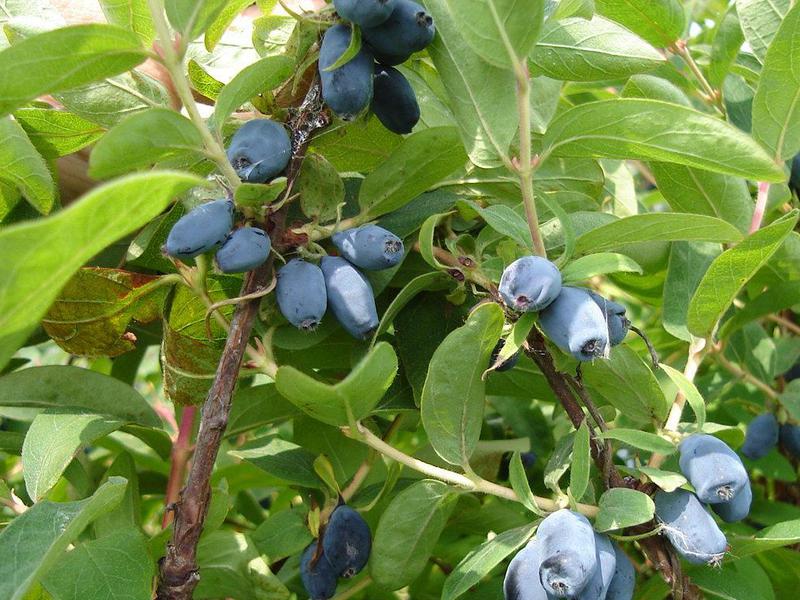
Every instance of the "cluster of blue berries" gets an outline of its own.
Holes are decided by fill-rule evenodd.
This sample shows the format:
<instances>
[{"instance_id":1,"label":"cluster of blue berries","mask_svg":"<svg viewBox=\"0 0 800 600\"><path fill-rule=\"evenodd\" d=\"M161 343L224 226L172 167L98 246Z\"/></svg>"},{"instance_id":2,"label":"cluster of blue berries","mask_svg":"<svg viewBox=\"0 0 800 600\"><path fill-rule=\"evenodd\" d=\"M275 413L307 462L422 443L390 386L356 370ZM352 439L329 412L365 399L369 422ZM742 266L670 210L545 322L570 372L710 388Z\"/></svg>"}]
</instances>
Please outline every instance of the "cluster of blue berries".
<instances>
[{"instance_id":1,"label":"cluster of blue berries","mask_svg":"<svg viewBox=\"0 0 800 600\"><path fill-rule=\"evenodd\" d=\"M411 0L333 0L337 13L351 24L337 24L326 31L321 45L319 63L323 100L343 120L353 120L369 106L386 129L401 134L410 133L420 118L420 109L413 89L404 76L393 66L403 63L414 53L425 49L434 38L435 30L433 20L421 5ZM350 46L354 26L359 26L362 38L362 45L356 56L337 68L330 69Z\"/></svg>"},{"instance_id":2,"label":"cluster of blue berries","mask_svg":"<svg viewBox=\"0 0 800 600\"><path fill-rule=\"evenodd\" d=\"M763 413L752 420L747 426L745 441L740 450L743 455L752 460L757 460L767 455L780 441L785 449L795 457L800 457L800 426L788 423L780 424L773 413Z\"/></svg>"},{"instance_id":3,"label":"cluster of blue berries","mask_svg":"<svg viewBox=\"0 0 800 600\"><path fill-rule=\"evenodd\" d=\"M178 220L169 233L163 250L167 255L183 260L190 259L217 248L215 262L221 271L227 273L240 273L255 269L267 260L271 247L270 239L263 230L257 227L243 227L233 230L234 204L231 200L223 199L206 203L195 208ZM254 119L246 123L236 131L227 150L228 159L241 180L250 183L264 183L284 171L291 157L291 143L285 128L280 123L267 119Z\"/></svg>"},{"instance_id":4,"label":"cluster of blue berries","mask_svg":"<svg viewBox=\"0 0 800 600\"><path fill-rule=\"evenodd\" d=\"M368 525L359 513L346 505L342 504L332 512L330 519L321 536L321 549L319 540L315 541L306 548L301 559L300 571L302 581L311 600L326 600L335 596L338 578L351 578L361 571L367 563L371 552L371 533Z\"/></svg>"},{"instance_id":5,"label":"cluster of blue berries","mask_svg":"<svg viewBox=\"0 0 800 600\"><path fill-rule=\"evenodd\" d=\"M631 325L626 316L625 306L606 299L590 290L582 288L563 286L561 274L556 266L547 259L536 256L526 256L511 263L504 271L500 281L499 292L507 307L517 312L538 312L541 329L550 340L563 351L580 361L590 361L600 357L607 357L611 346L620 344L626 336Z\"/></svg>"},{"instance_id":6,"label":"cluster of blue berries","mask_svg":"<svg viewBox=\"0 0 800 600\"><path fill-rule=\"evenodd\" d=\"M605 535L594 531L591 524L583 515L563 508L547 516L538 527L536 535L512 560L505 575L504 594L506 600L549 600L553 598L568 598L578 600L630 600L633 596L635 585L635 570L630 560L621 549Z\"/></svg>"},{"instance_id":7,"label":"cluster of blue berries","mask_svg":"<svg viewBox=\"0 0 800 600\"><path fill-rule=\"evenodd\" d=\"M299 258L290 260L278 273L276 296L280 311L293 326L307 331L316 329L329 306L344 329L357 339L365 339L373 333L379 323L373 291L368 280L359 269L371 270L381 270L397 265L405 254L402 239L387 230L376 225L367 225L333 234L332 241L341 256L323 256L320 267Z\"/></svg>"}]
</instances>

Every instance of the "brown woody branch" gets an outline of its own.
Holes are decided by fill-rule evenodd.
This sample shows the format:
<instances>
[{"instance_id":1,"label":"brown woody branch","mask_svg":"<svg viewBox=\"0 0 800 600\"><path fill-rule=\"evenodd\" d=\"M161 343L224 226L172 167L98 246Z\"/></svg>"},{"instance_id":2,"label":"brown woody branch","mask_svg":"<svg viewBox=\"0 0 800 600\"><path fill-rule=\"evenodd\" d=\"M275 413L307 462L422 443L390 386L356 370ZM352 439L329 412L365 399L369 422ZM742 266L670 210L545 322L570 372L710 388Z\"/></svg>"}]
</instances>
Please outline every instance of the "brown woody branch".
<instances>
[{"instance_id":1,"label":"brown woody branch","mask_svg":"<svg viewBox=\"0 0 800 600\"><path fill-rule=\"evenodd\" d=\"M196 556L197 547L208 509L211 493L210 482L213 469L231 409L231 403L243 357L250 337L260 302L258 298L239 303L233 316L225 346L210 390L203 406L193 461L187 482L174 506L174 530L165 555L160 562L160 574L157 596L158 600L190 600L199 578ZM310 140L314 133L328 124L329 118L323 111L319 82L315 79L307 93L303 103L290 120L293 153L287 172L288 185L285 198L289 197ZM272 260L246 275L240 296L251 294L265 287L271 279ZM285 212L283 208L258 225L269 231L274 247L284 249Z\"/></svg>"},{"instance_id":2,"label":"brown woody branch","mask_svg":"<svg viewBox=\"0 0 800 600\"><path fill-rule=\"evenodd\" d=\"M576 429L581 425L585 416L575 394L598 421L598 426L602 428L604 424L586 389L569 375L558 371L541 333L534 327L527 340L525 351L537 365ZM672 587L673 597L688 600L700 598L699 591L681 571L679 559L665 539L659 536L653 536L639 540L642 551L651 563ZM612 458L609 453L611 447L592 436L592 457L600 472L604 474L607 487L637 487L635 481L624 479L613 464ZM630 529L630 533L636 534L644 533L653 529L655 524L651 522Z\"/></svg>"}]
</instances>

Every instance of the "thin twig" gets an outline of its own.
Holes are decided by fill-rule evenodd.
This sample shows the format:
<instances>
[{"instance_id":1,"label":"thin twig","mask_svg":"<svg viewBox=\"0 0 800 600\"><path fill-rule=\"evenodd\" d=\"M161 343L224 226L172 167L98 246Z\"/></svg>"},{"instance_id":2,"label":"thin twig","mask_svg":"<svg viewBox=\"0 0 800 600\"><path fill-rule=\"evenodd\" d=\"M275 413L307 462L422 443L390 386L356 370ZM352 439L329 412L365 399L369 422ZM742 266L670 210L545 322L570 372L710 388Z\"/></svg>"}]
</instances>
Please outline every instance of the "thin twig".
<instances>
[{"instance_id":1,"label":"thin twig","mask_svg":"<svg viewBox=\"0 0 800 600\"><path fill-rule=\"evenodd\" d=\"M770 183L766 182L759 182L756 204L749 229L749 233L751 234L759 230L762 224L766 209L770 187Z\"/></svg>"},{"instance_id":2,"label":"thin twig","mask_svg":"<svg viewBox=\"0 0 800 600\"><path fill-rule=\"evenodd\" d=\"M752 374L732 363L723 355L725 354L721 351L715 353L714 356L718 363L736 377L743 380L757 388L772 400L779 400L779 393L766 383L754 376Z\"/></svg>"},{"instance_id":3,"label":"thin twig","mask_svg":"<svg viewBox=\"0 0 800 600\"><path fill-rule=\"evenodd\" d=\"M194 426L197 407L192 404L183 408L177 435L173 443L170 460L170 470L165 497L165 505L166 509L162 518L162 530L166 528L172 521L172 506L178 499L185 475L187 464L191 455L191 438Z\"/></svg>"}]
</instances>

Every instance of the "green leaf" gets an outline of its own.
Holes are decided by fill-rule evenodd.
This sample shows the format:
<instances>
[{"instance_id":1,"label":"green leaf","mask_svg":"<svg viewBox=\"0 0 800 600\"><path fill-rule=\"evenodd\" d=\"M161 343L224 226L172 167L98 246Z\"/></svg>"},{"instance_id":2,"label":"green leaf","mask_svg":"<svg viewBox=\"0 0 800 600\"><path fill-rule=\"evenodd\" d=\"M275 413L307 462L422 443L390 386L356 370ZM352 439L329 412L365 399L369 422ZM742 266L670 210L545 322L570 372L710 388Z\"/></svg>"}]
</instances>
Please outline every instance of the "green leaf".
<instances>
[{"instance_id":1,"label":"green leaf","mask_svg":"<svg viewBox=\"0 0 800 600\"><path fill-rule=\"evenodd\" d=\"M770 225L757 231L733 248L727 250L714 260L701 281L689 305L687 326L690 332L699 337L707 337L716 327L718 322L743 287L750 279L769 259L778 249L797 223L799 211L795 210L779 219Z\"/></svg>"},{"instance_id":2,"label":"green leaf","mask_svg":"<svg viewBox=\"0 0 800 600\"><path fill-rule=\"evenodd\" d=\"M520 452L514 452L509 463L509 481L520 501L528 510L540 516L545 516L546 513L539 507L533 494L522 462Z\"/></svg>"},{"instance_id":3,"label":"green leaf","mask_svg":"<svg viewBox=\"0 0 800 600\"><path fill-rule=\"evenodd\" d=\"M682 37L685 26L685 12L678 0L649 0L643 3L637 0L595 0L597 12L623 25L657 47L666 47Z\"/></svg>"},{"instance_id":4,"label":"green leaf","mask_svg":"<svg viewBox=\"0 0 800 600\"><path fill-rule=\"evenodd\" d=\"M45 24L50 28L63 27L65 23L61 13L47 0L1 0L0 5L2 9L0 13L0 28L4 35L0 35L0 48L9 47L7 28L20 21L28 21L39 24Z\"/></svg>"},{"instance_id":5,"label":"green leaf","mask_svg":"<svg viewBox=\"0 0 800 600\"><path fill-rule=\"evenodd\" d=\"M800 297L800 282L790 281L792 282L778 282L760 293L756 297L748 299L744 308L738 310L727 320L723 323L719 330L719 339L725 339L747 324L768 315L774 314L794 306Z\"/></svg>"},{"instance_id":6,"label":"green leaf","mask_svg":"<svg viewBox=\"0 0 800 600\"><path fill-rule=\"evenodd\" d=\"M656 75L642 74L631 76L622 91L622 97L633 98L641 98L664 101L670 103L692 107L692 103L682 89L678 87L673 83Z\"/></svg>"},{"instance_id":7,"label":"green leaf","mask_svg":"<svg viewBox=\"0 0 800 600\"><path fill-rule=\"evenodd\" d=\"M744 40L744 34L741 27L735 3L727 11L718 27L713 39L710 64L708 70L708 79L710 84L715 87L720 87L723 83L738 54Z\"/></svg>"},{"instance_id":8,"label":"green leaf","mask_svg":"<svg viewBox=\"0 0 800 600\"><path fill-rule=\"evenodd\" d=\"M528 541L537 527L537 523L532 523L502 533L485 542L467 554L449 575L445 581L441 596L442 600L453 600L463 595L476 585L502 561Z\"/></svg>"},{"instance_id":9,"label":"green leaf","mask_svg":"<svg viewBox=\"0 0 800 600\"><path fill-rule=\"evenodd\" d=\"M139 480L134 459L128 451L122 451L115 458L104 474L100 484L115 476L127 479L127 485L123 497L118 506L96 520L92 526L96 537L102 537L113 534L132 525L141 528L142 520L142 497L140 491ZM168 446L165 459L169 458L172 447L172 439L164 432Z\"/></svg>"},{"instance_id":10,"label":"green leaf","mask_svg":"<svg viewBox=\"0 0 800 600\"><path fill-rule=\"evenodd\" d=\"M275 377L276 388L283 396L308 415L329 425L340 426L350 424L352 420L359 420L367 417L388 389L395 377L398 365L397 358L391 345L385 342L380 342L362 359L345 379L333 385L321 382L290 366L280 366Z\"/></svg>"},{"instance_id":11,"label":"green leaf","mask_svg":"<svg viewBox=\"0 0 800 600\"><path fill-rule=\"evenodd\" d=\"M671 404L665 397L654 375L637 354L629 346L621 345L612 349L610 360L598 360L583 366L583 373L588 385L610 404L631 420L642 423L649 423L654 419L662 421L666 416Z\"/></svg>"},{"instance_id":12,"label":"green leaf","mask_svg":"<svg viewBox=\"0 0 800 600\"><path fill-rule=\"evenodd\" d=\"M561 495L562 493L560 489L559 482L561 478L569 468L573 445L574 432L570 432L558 440L554 449L545 467L544 480L544 484L555 493Z\"/></svg>"},{"instance_id":13,"label":"green leaf","mask_svg":"<svg viewBox=\"0 0 800 600\"><path fill-rule=\"evenodd\" d=\"M108 416L90 413L77 409L47 409L35 417L27 433L22 450L22 460L26 488L30 497L36 501L44 497L51 488L55 485L70 462L80 450L121 427L123 422Z\"/></svg>"},{"instance_id":14,"label":"green leaf","mask_svg":"<svg viewBox=\"0 0 800 600\"><path fill-rule=\"evenodd\" d=\"M785 180L782 167L776 164L751 137L723 121L689 108L655 100L624 98L586 103L565 111L554 119L543 138L543 150L547 155L581 157L655 160L685 165L715 172L731 174L760 181L781 182Z\"/></svg>"},{"instance_id":15,"label":"green leaf","mask_svg":"<svg viewBox=\"0 0 800 600\"><path fill-rule=\"evenodd\" d=\"M753 103L753 137L767 149L777 162L782 162L793 158L800 150L800 6L795 6L786 15L768 49Z\"/></svg>"},{"instance_id":16,"label":"green leaf","mask_svg":"<svg viewBox=\"0 0 800 600\"><path fill-rule=\"evenodd\" d=\"M747 232L753 214L753 202L746 183L743 179L679 165L654 162L651 167L656 178L659 190L674 211L715 216L728 222L743 232Z\"/></svg>"},{"instance_id":17,"label":"green leaf","mask_svg":"<svg viewBox=\"0 0 800 600\"><path fill-rule=\"evenodd\" d=\"M448 268L437 260L434 253L434 240L435 230L444 216L448 214L435 214L425 219L420 229L419 238L420 254L425 262L437 269Z\"/></svg>"},{"instance_id":18,"label":"green leaf","mask_svg":"<svg viewBox=\"0 0 800 600\"><path fill-rule=\"evenodd\" d=\"M221 128L227 118L243 104L259 94L271 91L291 76L294 64L287 56L271 56L262 59L242 69L223 89L217 99L213 115L211 119L211 125L217 129Z\"/></svg>"},{"instance_id":19,"label":"green leaf","mask_svg":"<svg viewBox=\"0 0 800 600\"><path fill-rule=\"evenodd\" d=\"M457 130L451 127L438 127L419 131L406 137L398 148L394 150L387 160L368 175L361 186L359 196L359 206L373 218L400 208L463 165L466 159Z\"/></svg>"},{"instance_id":20,"label":"green leaf","mask_svg":"<svg viewBox=\"0 0 800 600\"><path fill-rule=\"evenodd\" d=\"M104 131L101 127L81 117L66 111L40 108L23 108L14 112L14 117L25 131L32 144L44 158L50 159L68 155L81 149L91 144L101 137Z\"/></svg>"},{"instance_id":21,"label":"green leaf","mask_svg":"<svg viewBox=\"0 0 800 600\"><path fill-rule=\"evenodd\" d=\"M99 539L84 542L63 556L43 579L43 585L55 600L71 600L102 599L115 600L123 598L147 598L151 593L152 581L155 574L155 563L150 554L143 535L132 527L111 533Z\"/></svg>"},{"instance_id":22,"label":"green leaf","mask_svg":"<svg viewBox=\"0 0 800 600\"><path fill-rule=\"evenodd\" d=\"M510 207L506 205L491 205L485 208L480 207L476 202L469 205L476 210L489 226L499 233L512 239L522 247L530 250L532 246L531 236L527 221Z\"/></svg>"},{"instance_id":23,"label":"green leaf","mask_svg":"<svg viewBox=\"0 0 800 600\"><path fill-rule=\"evenodd\" d=\"M288 483L311 488L321 487L322 482L314 469L314 455L297 444L274 437L265 441L257 438L240 449L228 451L230 455L247 461L273 476Z\"/></svg>"},{"instance_id":24,"label":"green leaf","mask_svg":"<svg viewBox=\"0 0 800 600\"><path fill-rule=\"evenodd\" d=\"M540 38L530 56L532 63L540 73L552 78L568 81L599 81L627 77L633 74L651 71L665 62L665 58L649 44L626 29L600 16L595 16L589 21L576 17L569 18L558 21L550 20L545 25Z\"/></svg>"},{"instance_id":25,"label":"green leaf","mask_svg":"<svg viewBox=\"0 0 800 600\"><path fill-rule=\"evenodd\" d=\"M183 161L190 162L202 158L203 146L202 137L191 121L172 110L164 108L153 108L133 115L122 121L103 136L93 149L90 156L89 173L93 178L106 179L129 172L147 168L162 160Z\"/></svg>"},{"instance_id":26,"label":"green leaf","mask_svg":"<svg viewBox=\"0 0 800 600\"><path fill-rule=\"evenodd\" d=\"M588 280L598 275L621 272L642 273L642 268L632 259L622 254L605 252L600 252L579 258L569 263L562 271L562 278L565 283L575 283Z\"/></svg>"},{"instance_id":27,"label":"green leaf","mask_svg":"<svg viewBox=\"0 0 800 600\"><path fill-rule=\"evenodd\" d=\"M503 310L494 302L477 307L468 318L466 324L448 335L435 352L430 362L421 400L421 415L423 424L433 448L442 459L454 465L466 465L479 439L485 403L485 384L481 376L488 364L491 353L501 334L504 318Z\"/></svg>"},{"instance_id":28,"label":"green leaf","mask_svg":"<svg viewBox=\"0 0 800 600\"><path fill-rule=\"evenodd\" d=\"M406 284L400 292L396 294L391 303L387 308L374 335L373 342L382 334L386 332L397 314L418 294L423 291L433 289L441 289L448 286L451 280L449 276L437 271L433 272L425 273L416 277Z\"/></svg>"},{"instance_id":29,"label":"green leaf","mask_svg":"<svg viewBox=\"0 0 800 600\"><path fill-rule=\"evenodd\" d=\"M581 17L587 19L591 19L595 11L595 4L594 0L560 0L552 15L548 13L549 18L560 19L573 16Z\"/></svg>"},{"instance_id":30,"label":"green leaf","mask_svg":"<svg viewBox=\"0 0 800 600\"><path fill-rule=\"evenodd\" d=\"M5 181L14 186L39 213L47 215L51 210L55 202L56 191L52 176L45 161L34 146L19 123L11 117L1 117L0 122L0 181Z\"/></svg>"},{"instance_id":31,"label":"green leaf","mask_svg":"<svg viewBox=\"0 0 800 600\"><path fill-rule=\"evenodd\" d=\"M71 543L75 541L84 529L93 521L118 505L124 494L126 483L122 478L114 477L97 489L92 497L77 502L59 503L44 501L36 504L11 522L0 534L0 597L12 600L22 600L31 585L51 569Z\"/></svg>"},{"instance_id":32,"label":"green leaf","mask_svg":"<svg viewBox=\"0 0 800 600\"><path fill-rule=\"evenodd\" d=\"M153 322L161 317L164 303L170 290L160 277L113 269L84 267L65 286L42 320L42 328L60 347L72 354L83 356L117 356L134 349L136 345L127 333L132 321L142 324Z\"/></svg>"},{"instance_id":33,"label":"green leaf","mask_svg":"<svg viewBox=\"0 0 800 600\"><path fill-rule=\"evenodd\" d=\"M515 59L525 59L535 43L543 23L545 0L534 0L522 3L512 0L447 0L451 18L464 34L464 39L479 56L489 63L501 68L508 69L513 67ZM513 51L513 57L508 53Z\"/></svg>"},{"instance_id":34,"label":"green leaf","mask_svg":"<svg viewBox=\"0 0 800 600\"><path fill-rule=\"evenodd\" d=\"M484 61L467 43L461 33L459 26L453 19L447 6L447 0L428 0L426 6L433 16L436 24L437 33L428 51L445 88L450 106L459 128L462 144L473 163L479 167L488 168L502 165L518 129L514 74L509 70L500 69Z\"/></svg>"},{"instance_id":35,"label":"green leaf","mask_svg":"<svg viewBox=\"0 0 800 600\"><path fill-rule=\"evenodd\" d=\"M612 488L601 495L599 502L599 512L595 522L595 529L600 532L621 529L646 522L652 519L654 515L654 502L648 495L635 490L624 488Z\"/></svg>"},{"instance_id":36,"label":"green leaf","mask_svg":"<svg viewBox=\"0 0 800 600\"><path fill-rule=\"evenodd\" d=\"M792 0L736 0L736 6L742 31L755 56L763 64L769 47L781 24L782 20L788 11Z\"/></svg>"},{"instance_id":37,"label":"green leaf","mask_svg":"<svg viewBox=\"0 0 800 600\"><path fill-rule=\"evenodd\" d=\"M205 34L204 39L205 49L211 52L221 39L227 29L238 15L240 15L246 8L252 4L252 0L228 0L222 10L208 27Z\"/></svg>"},{"instance_id":38,"label":"green leaf","mask_svg":"<svg viewBox=\"0 0 800 600\"><path fill-rule=\"evenodd\" d=\"M766 528L751 536L734 536L730 538L732 556L740 558L768 550L800 543L800 518L775 524Z\"/></svg>"},{"instance_id":39,"label":"green leaf","mask_svg":"<svg viewBox=\"0 0 800 600\"><path fill-rule=\"evenodd\" d=\"M586 491L589 481L591 456L590 451L589 431L585 418L575 433L573 444L572 461L570 471L570 484L569 489L573 498L580 500Z\"/></svg>"},{"instance_id":40,"label":"green leaf","mask_svg":"<svg viewBox=\"0 0 800 600\"><path fill-rule=\"evenodd\" d=\"M132 387L114 378L91 370L70 366L61 366L51 365L20 370L0 377L0 406L49 409L79 408L88 412L109 415L123 421L154 427L160 427L161 422L157 415L142 396Z\"/></svg>"},{"instance_id":41,"label":"green leaf","mask_svg":"<svg viewBox=\"0 0 800 600\"><path fill-rule=\"evenodd\" d=\"M152 172L130 176L96 188L66 209L51 217L8 227L0 233L0 278L4 283L0 299L0 365L4 365L45 313L64 285L86 261L108 245L145 224L160 213L176 195L200 183L199 179L184 173Z\"/></svg>"},{"instance_id":42,"label":"green leaf","mask_svg":"<svg viewBox=\"0 0 800 600\"><path fill-rule=\"evenodd\" d=\"M657 435L643 431L631 429L616 428L597 434L600 439L614 439L636 448L665 455L673 454L677 449L673 444Z\"/></svg>"},{"instance_id":43,"label":"green leaf","mask_svg":"<svg viewBox=\"0 0 800 600\"><path fill-rule=\"evenodd\" d=\"M147 0L99 0L99 3L108 23L127 29L137 34L145 46L150 46L155 38L155 30Z\"/></svg>"},{"instance_id":44,"label":"green leaf","mask_svg":"<svg viewBox=\"0 0 800 600\"><path fill-rule=\"evenodd\" d=\"M330 127L311 140L311 149L322 155L340 172L368 172L380 166L401 143L404 138L389 131L376 119L364 120L360 119L338 127Z\"/></svg>"},{"instance_id":45,"label":"green leaf","mask_svg":"<svg viewBox=\"0 0 800 600\"><path fill-rule=\"evenodd\" d=\"M646 213L623 218L600 226L585 233L578 238L576 245L576 253L583 254L620 248L632 243L654 241L705 241L722 243L738 241L743 237L735 227L720 219L708 216L678 213Z\"/></svg>"},{"instance_id":46,"label":"green leaf","mask_svg":"<svg viewBox=\"0 0 800 600\"><path fill-rule=\"evenodd\" d=\"M444 483L432 480L423 480L413 484L395 496L381 516L375 533L370 560L371 575L377 584L386 589L399 589L414 581L423 570L444 527L450 514L455 506L457 497Z\"/></svg>"},{"instance_id":47,"label":"green leaf","mask_svg":"<svg viewBox=\"0 0 800 600\"><path fill-rule=\"evenodd\" d=\"M136 34L111 25L97 24L83 24L58 29L29 37L0 52L0 115L5 114L33 99L48 93L63 91L127 71L145 60L148 56Z\"/></svg>"},{"instance_id":48,"label":"green leaf","mask_svg":"<svg viewBox=\"0 0 800 600\"><path fill-rule=\"evenodd\" d=\"M338 172L329 161L319 154L308 153L303 160L299 175L295 183L297 192L300 196L300 205L304 215L310 218L314 218L323 223L335 219L339 205L345 201L345 189L343 181Z\"/></svg>"},{"instance_id":49,"label":"green leaf","mask_svg":"<svg viewBox=\"0 0 800 600\"><path fill-rule=\"evenodd\" d=\"M227 0L171 0L166 3L166 12L170 22L176 30L185 36L190 41L195 39L211 25L219 15L227 3Z\"/></svg>"},{"instance_id":50,"label":"green leaf","mask_svg":"<svg viewBox=\"0 0 800 600\"><path fill-rule=\"evenodd\" d=\"M681 372L661 362L660 367L678 388L684 396L689 404L695 415L698 430L702 430L705 423L706 413L705 401L693 383Z\"/></svg>"},{"instance_id":51,"label":"green leaf","mask_svg":"<svg viewBox=\"0 0 800 600\"><path fill-rule=\"evenodd\" d=\"M264 520L252 534L253 542L263 554L267 555L272 562L296 554L300 554L305 548L314 539L309 530L304 516L299 510L289 509L272 513L268 518Z\"/></svg>"},{"instance_id":52,"label":"green leaf","mask_svg":"<svg viewBox=\"0 0 800 600\"><path fill-rule=\"evenodd\" d=\"M671 245L670 254L663 294L663 325L666 331L677 338L688 342L692 342L692 336L686 325L689 305L698 285L712 262L721 252L720 244L701 242L676 242Z\"/></svg>"},{"instance_id":53,"label":"green leaf","mask_svg":"<svg viewBox=\"0 0 800 600\"><path fill-rule=\"evenodd\" d=\"M194 59L190 59L187 64L187 70L190 83L193 89L202 95L212 100L216 100L224 87L223 83L216 79L211 75Z\"/></svg>"},{"instance_id":54,"label":"green leaf","mask_svg":"<svg viewBox=\"0 0 800 600\"><path fill-rule=\"evenodd\" d=\"M664 471L659 469L643 466L639 466L638 470L645 475L660 488L667 492L671 492L686 484L687 482L686 478L681 474L669 471Z\"/></svg>"}]
</instances>

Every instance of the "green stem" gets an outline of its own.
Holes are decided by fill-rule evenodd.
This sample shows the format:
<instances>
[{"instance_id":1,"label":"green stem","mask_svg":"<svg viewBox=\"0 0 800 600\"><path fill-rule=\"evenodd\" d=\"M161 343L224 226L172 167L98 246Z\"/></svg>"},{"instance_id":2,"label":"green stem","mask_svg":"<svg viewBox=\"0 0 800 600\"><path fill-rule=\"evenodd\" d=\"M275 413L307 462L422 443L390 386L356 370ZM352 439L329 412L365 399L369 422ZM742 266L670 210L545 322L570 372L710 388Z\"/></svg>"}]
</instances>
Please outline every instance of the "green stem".
<instances>
[{"instance_id":1,"label":"green stem","mask_svg":"<svg viewBox=\"0 0 800 600\"><path fill-rule=\"evenodd\" d=\"M721 94L718 90L714 89L708 81L692 56L685 41L679 40L669 49L675 54L680 57L689 68L701 86L709 101L720 114L725 115L725 108Z\"/></svg>"},{"instance_id":2,"label":"green stem","mask_svg":"<svg viewBox=\"0 0 800 600\"><path fill-rule=\"evenodd\" d=\"M163 0L147 0L162 50L162 62L169 74L177 93L191 120L200 134L205 148L205 154L214 161L227 180L230 189L236 189L240 183L240 179L231 165L221 144L210 131L199 112L183 69L183 51L179 55L175 50L164 10Z\"/></svg>"}]
</instances>

